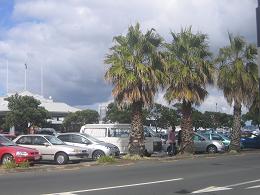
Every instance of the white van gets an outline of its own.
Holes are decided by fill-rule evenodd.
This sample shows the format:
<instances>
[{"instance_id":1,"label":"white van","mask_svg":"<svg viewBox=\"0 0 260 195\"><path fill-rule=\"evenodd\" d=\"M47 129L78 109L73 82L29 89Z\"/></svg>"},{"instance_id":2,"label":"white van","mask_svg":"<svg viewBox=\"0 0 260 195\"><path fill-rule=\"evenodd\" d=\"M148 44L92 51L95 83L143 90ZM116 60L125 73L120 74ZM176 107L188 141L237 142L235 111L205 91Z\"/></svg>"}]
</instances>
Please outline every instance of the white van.
<instances>
[{"instance_id":1,"label":"white van","mask_svg":"<svg viewBox=\"0 0 260 195\"><path fill-rule=\"evenodd\" d=\"M87 125L82 126L80 130L81 133L85 133L97 138L102 141L116 145L119 149L121 154L123 154L128 153L129 137L131 126L130 124L85 124ZM155 152L158 152L162 150L162 146L161 139L150 132L149 128L148 127L144 127L145 141L145 148L149 154L151 154Z\"/></svg>"}]
</instances>

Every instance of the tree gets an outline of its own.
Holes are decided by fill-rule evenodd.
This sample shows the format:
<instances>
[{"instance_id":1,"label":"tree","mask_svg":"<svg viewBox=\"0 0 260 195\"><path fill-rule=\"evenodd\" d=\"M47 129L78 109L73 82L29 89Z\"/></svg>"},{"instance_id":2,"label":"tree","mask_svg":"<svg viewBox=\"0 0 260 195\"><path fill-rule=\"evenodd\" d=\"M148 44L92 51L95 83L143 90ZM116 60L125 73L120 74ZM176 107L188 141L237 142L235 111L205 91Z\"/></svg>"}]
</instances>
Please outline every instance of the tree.
<instances>
[{"instance_id":1,"label":"tree","mask_svg":"<svg viewBox=\"0 0 260 195\"><path fill-rule=\"evenodd\" d=\"M109 121L115 123L115 122L122 123L131 123L131 109L130 107L122 108L118 108L118 106L114 103L110 103L107 108L106 116L105 121L107 122Z\"/></svg>"},{"instance_id":2,"label":"tree","mask_svg":"<svg viewBox=\"0 0 260 195\"><path fill-rule=\"evenodd\" d=\"M9 102L8 103L8 107L10 111L7 114L5 118L5 122L8 127L12 127L13 126L20 131L27 129L29 127L34 126L38 126L40 127L47 122L46 121L50 116L47 110L44 108L40 106L41 102L30 96L20 96L16 94L4 99Z\"/></svg>"},{"instance_id":3,"label":"tree","mask_svg":"<svg viewBox=\"0 0 260 195\"><path fill-rule=\"evenodd\" d=\"M166 106L160 105L162 104L155 103L154 106L147 110L147 114L148 113L146 118L150 121L154 121L155 124L153 124L156 128L156 132L157 130L157 128L161 128L165 129L169 127L170 126L174 126L179 125L179 121L180 117L175 110Z\"/></svg>"},{"instance_id":4,"label":"tree","mask_svg":"<svg viewBox=\"0 0 260 195\"><path fill-rule=\"evenodd\" d=\"M143 155L144 149L143 115L142 108L147 107L153 104L155 94L157 91L160 83L161 67L161 59L159 54L159 50L162 43L162 38L156 33L154 29L148 30L144 35L141 31L139 23L134 26L130 26L126 35L122 35L114 37L115 45L110 49L110 53L105 57L105 63L111 65L105 74L105 79L113 84L114 86L112 93L118 106L131 106L131 129L129 143L129 152L132 154L138 154Z\"/></svg>"},{"instance_id":5,"label":"tree","mask_svg":"<svg viewBox=\"0 0 260 195\"><path fill-rule=\"evenodd\" d=\"M251 120L252 125L253 125L257 126L260 131L260 97L258 92L254 99L252 104L249 109L249 112L248 112L242 116L242 121L243 119L244 123L247 121Z\"/></svg>"},{"instance_id":6,"label":"tree","mask_svg":"<svg viewBox=\"0 0 260 195\"><path fill-rule=\"evenodd\" d=\"M204 114L199 111L195 109L193 109L192 112L192 125L195 129L196 132L199 128L204 126L203 123L205 122L204 118Z\"/></svg>"},{"instance_id":7,"label":"tree","mask_svg":"<svg viewBox=\"0 0 260 195\"><path fill-rule=\"evenodd\" d=\"M255 46L251 44L247 44L243 37L239 36L234 37L233 35L229 34L229 45L220 49L219 54L217 60L220 64L219 68L218 83L219 88L223 90L224 95L228 103L233 106L233 116L234 118L233 123L233 127L231 133L231 139L230 150L240 151L241 125L241 110L242 104L249 106L252 102L255 95L255 91L257 90L257 67L254 62L256 57L257 51Z\"/></svg>"},{"instance_id":8,"label":"tree","mask_svg":"<svg viewBox=\"0 0 260 195\"><path fill-rule=\"evenodd\" d=\"M78 111L74 113L69 113L65 118L63 122L63 126L65 127L66 131L79 131L81 127L82 126L86 124L94 123L98 123L99 119L99 115L97 111L93 110L85 109L87 110Z\"/></svg>"},{"instance_id":9,"label":"tree","mask_svg":"<svg viewBox=\"0 0 260 195\"><path fill-rule=\"evenodd\" d=\"M209 84L213 84L213 80L215 69L211 61L211 55L207 41L207 35L200 33L193 34L190 27L187 29L182 29L180 33L171 33L173 39L171 43L166 44L167 51L166 52L166 69L165 71L168 77L168 84L166 88L165 98L170 103L176 100L180 101L182 104L182 109L181 107L182 115L181 125L182 133L182 141L181 152L193 153L193 140L192 117L192 105L194 104L198 105L204 100L208 93L205 87Z\"/></svg>"}]
</instances>

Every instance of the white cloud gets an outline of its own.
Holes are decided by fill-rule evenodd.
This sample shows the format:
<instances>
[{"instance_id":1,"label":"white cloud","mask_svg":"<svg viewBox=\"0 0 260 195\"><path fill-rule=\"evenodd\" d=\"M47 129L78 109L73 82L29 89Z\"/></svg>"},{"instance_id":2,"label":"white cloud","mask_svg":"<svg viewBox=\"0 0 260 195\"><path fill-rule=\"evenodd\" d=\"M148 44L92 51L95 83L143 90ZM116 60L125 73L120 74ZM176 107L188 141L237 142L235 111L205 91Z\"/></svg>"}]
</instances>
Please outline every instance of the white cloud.
<instances>
[{"instance_id":1,"label":"white cloud","mask_svg":"<svg viewBox=\"0 0 260 195\"><path fill-rule=\"evenodd\" d=\"M243 1L229 0L152 0L137 0L127 1L107 0L103 1L97 0L62 0L37 0L16 0L12 17L15 23L11 28L5 29L0 26L0 30L3 34L0 44L0 75L2 88L4 88L5 72L5 67L4 63L6 58L10 60L10 90L15 91L23 90L24 84L24 63L28 62L28 88L33 92L40 93L40 66L44 66L44 96L52 96L55 100L64 101L73 105L95 105L101 102L108 102L111 98L111 86L105 83L103 76L106 67L103 62L105 55L112 44L113 36L125 33L129 25L134 24L139 21L143 29L155 28L166 40L170 40L169 34L170 30L177 32L183 27L193 25L194 32L198 30L209 34L211 47L213 51L227 43L227 32L244 35L251 43L256 41L255 13L256 1L252 0ZM208 110L215 110L215 101L219 101L218 107L230 111L221 92L209 96L201 107Z\"/></svg>"}]
</instances>

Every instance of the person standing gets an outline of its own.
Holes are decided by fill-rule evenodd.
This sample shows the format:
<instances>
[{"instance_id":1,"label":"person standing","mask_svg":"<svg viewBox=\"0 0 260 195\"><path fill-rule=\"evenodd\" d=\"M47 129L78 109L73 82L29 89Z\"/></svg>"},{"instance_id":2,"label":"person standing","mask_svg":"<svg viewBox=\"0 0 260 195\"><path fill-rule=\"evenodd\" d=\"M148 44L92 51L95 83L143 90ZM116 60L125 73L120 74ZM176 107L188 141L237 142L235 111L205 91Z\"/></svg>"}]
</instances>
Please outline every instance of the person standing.
<instances>
[{"instance_id":1,"label":"person standing","mask_svg":"<svg viewBox=\"0 0 260 195\"><path fill-rule=\"evenodd\" d=\"M167 140L170 145L168 148L169 148L167 152L168 152L169 155L173 155L175 154L176 144L175 128L175 126L171 128L168 134L168 140Z\"/></svg>"},{"instance_id":2,"label":"person standing","mask_svg":"<svg viewBox=\"0 0 260 195\"><path fill-rule=\"evenodd\" d=\"M180 151L182 151L182 130L180 129L178 133L178 138L177 136L178 141L177 139L179 150Z\"/></svg>"}]
</instances>

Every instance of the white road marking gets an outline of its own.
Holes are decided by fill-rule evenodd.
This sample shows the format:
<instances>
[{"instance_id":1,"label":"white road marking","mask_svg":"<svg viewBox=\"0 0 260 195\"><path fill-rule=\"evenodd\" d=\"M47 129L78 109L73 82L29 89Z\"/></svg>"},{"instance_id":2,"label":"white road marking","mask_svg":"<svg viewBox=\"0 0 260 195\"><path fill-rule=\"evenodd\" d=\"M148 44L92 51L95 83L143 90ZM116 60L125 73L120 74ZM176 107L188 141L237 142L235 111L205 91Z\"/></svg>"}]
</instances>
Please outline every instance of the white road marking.
<instances>
[{"instance_id":1,"label":"white road marking","mask_svg":"<svg viewBox=\"0 0 260 195\"><path fill-rule=\"evenodd\" d=\"M138 186L148 185L160 183L164 183L168 182L175 181L183 180L183 178L173 178L175 179L162 180L150 182L141 183L131 184L126 185L114 186L99 188L88 189L84 190L72 191L62 192L58 193L44 194L42 195L72 195L76 193L85 192L97 191L113 189L122 188L124 188Z\"/></svg>"},{"instance_id":2,"label":"white road marking","mask_svg":"<svg viewBox=\"0 0 260 195\"><path fill-rule=\"evenodd\" d=\"M192 192L192 194L203 193L210 192L221 191L226 190L230 190L233 188L220 187L212 186L207 188L206 188Z\"/></svg>"},{"instance_id":3,"label":"white road marking","mask_svg":"<svg viewBox=\"0 0 260 195\"><path fill-rule=\"evenodd\" d=\"M230 185L226 186L223 186L228 188L229 187L233 187L247 184L253 183L260 182L260 179L256 179L258 180L253 180L240 183Z\"/></svg>"},{"instance_id":4,"label":"white road marking","mask_svg":"<svg viewBox=\"0 0 260 195\"><path fill-rule=\"evenodd\" d=\"M260 188L260 185L256 185L258 186L252 186L245 189L253 189Z\"/></svg>"},{"instance_id":5,"label":"white road marking","mask_svg":"<svg viewBox=\"0 0 260 195\"><path fill-rule=\"evenodd\" d=\"M243 185L253 183L260 182L260 179L256 179L258 180L253 180L239 183L225 186L222 187L212 186L202 189L192 192L192 194L201 193L209 192L218 191L229 190L233 189L230 187L234 187ZM260 186L253 186L251 187L245 189L247 189L260 188Z\"/></svg>"}]
</instances>

